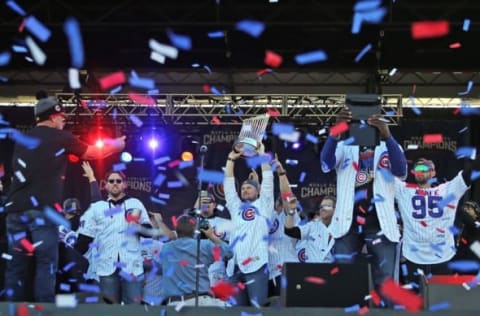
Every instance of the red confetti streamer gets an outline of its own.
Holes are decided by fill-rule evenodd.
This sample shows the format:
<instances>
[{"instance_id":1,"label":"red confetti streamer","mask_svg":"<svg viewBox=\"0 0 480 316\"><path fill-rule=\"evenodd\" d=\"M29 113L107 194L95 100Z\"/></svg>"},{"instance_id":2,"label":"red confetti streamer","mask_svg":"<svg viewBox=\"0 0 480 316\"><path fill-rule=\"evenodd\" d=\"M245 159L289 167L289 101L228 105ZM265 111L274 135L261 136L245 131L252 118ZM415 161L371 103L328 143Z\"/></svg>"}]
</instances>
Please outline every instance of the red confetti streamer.
<instances>
[{"instance_id":1,"label":"red confetti streamer","mask_svg":"<svg viewBox=\"0 0 480 316\"><path fill-rule=\"evenodd\" d=\"M29 316L29 312L28 308L26 304L19 304L17 307L16 312L16 316Z\"/></svg>"},{"instance_id":2,"label":"red confetti streamer","mask_svg":"<svg viewBox=\"0 0 480 316\"><path fill-rule=\"evenodd\" d=\"M449 284L460 285L464 283L469 283L475 280L476 275L461 275L455 274L457 275L433 275L428 279L428 283L431 284Z\"/></svg>"},{"instance_id":3,"label":"red confetti streamer","mask_svg":"<svg viewBox=\"0 0 480 316\"><path fill-rule=\"evenodd\" d=\"M421 21L412 23L411 28L411 32L412 38L417 40L420 39L425 39L430 38L441 37L447 35L450 31L450 25L448 21Z\"/></svg>"},{"instance_id":4,"label":"red confetti streamer","mask_svg":"<svg viewBox=\"0 0 480 316\"><path fill-rule=\"evenodd\" d=\"M358 171L359 170L359 166L357 162L353 161L352 164L355 170Z\"/></svg>"},{"instance_id":5,"label":"red confetti streamer","mask_svg":"<svg viewBox=\"0 0 480 316\"><path fill-rule=\"evenodd\" d=\"M348 124L344 121L343 121L336 124L330 128L330 134L333 136L337 136L342 133L346 132L349 128Z\"/></svg>"},{"instance_id":6,"label":"red confetti streamer","mask_svg":"<svg viewBox=\"0 0 480 316\"><path fill-rule=\"evenodd\" d=\"M413 84L412 89L412 93L410 94L415 95L416 91L416 84Z\"/></svg>"},{"instance_id":7,"label":"red confetti streamer","mask_svg":"<svg viewBox=\"0 0 480 316\"><path fill-rule=\"evenodd\" d=\"M283 192L285 193L281 193L281 195L282 199L286 199L285 200L294 196L292 192Z\"/></svg>"},{"instance_id":8,"label":"red confetti streamer","mask_svg":"<svg viewBox=\"0 0 480 316\"><path fill-rule=\"evenodd\" d=\"M40 312L44 310L44 306L40 304L36 304L35 306L34 304L34 308L36 311L40 311Z\"/></svg>"},{"instance_id":9,"label":"red confetti streamer","mask_svg":"<svg viewBox=\"0 0 480 316\"><path fill-rule=\"evenodd\" d=\"M18 31L19 33L23 32L23 31L25 27L25 20L24 18L18 28Z\"/></svg>"},{"instance_id":10,"label":"red confetti streamer","mask_svg":"<svg viewBox=\"0 0 480 316\"><path fill-rule=\"evenodd\" d=\"M112 87L117 86L122 84L126 82L126 77L124 73L121 71L117 71L119 72L112 73L103 77L99 79L99 83L102 90L106 90Z\"/></svg>"},{"instance_id":11,"label":"red confetti streamer","mask_svg":"<svg viewBox=\"0 0 480 316\"><path fill-rule=\"evenodd\" d=\"M177 159L177 160L172 161L168 163L168 167L171 168L177 167L180 163L181 161Z\"/></svg>"},{"instance_id":12,"label":"red confetti streamer","mask_svg":"<svg viewBox=\"0 0 480 316\"><path fill-rule=\"evenodd\" d=\"M361 213L362 212L364 214L366 214L366 211L362 205L359 205L358 207Z\"/></svg>"},{"instance_id":13,"label":"red confetti streamer","mask_svg":"<svg viewBox=\"0 0 480 316\"><path fill-rule=\"evenodd\" d=\"M248 257L248 258L244 260L241 264L244 265L246 265L252 262L254 260L250 257Z\"/></svg>"},{"instance_id":14,"label":"red confetti streamer","mask_svg":"<svg viewBox=\"0 0 480 316\"><path fill-rule=\"evenodd\" d=\"M437 231L443 234L444 232L445 234L445 230L440 228L436 228Z\"/></svg>"},{"instance_id":15,"label":"red confetti streamer","mask_svg":"<svg viewBox=\"0 0 480 316\"><path fill-rule=\"evenodd\" d=\"M365 223L365 218L360 216L358 216L357 215L356 220L359 225L364 225Z\"/></svg>"},{"instance_id":16,"label":"red confetti streamer","mask_svg":"<svg viewBox=\"0 0 480 316\"><path fill-rule=\"evenodd\" d=\"M179 260L179 264L183 266L185 266L189 265L189 262L186 260Z\"/></svg>"},{"instance_id":17,"label":"red confetti streamer","mask_svg":"<svg viewBox=\"0 0 480 316\"><path fill-rule=\"evenodd\" d=\"M424 135L423 136L423 142L424 144L437 143L442 143L443 141L443 135L441 134L426 134Z\"/></svg>"},{"instance_id":18,"label":"red confetti streamer","mask_svg":"<svg viewBox=\"0 0 480 316\"><path fill-rule=\"evenodd\" d=\"M130 92L129 94L128 92L129 99L133 102L137 104L144 105L152 106L156 105L156 101L152 97L148 96L141 95L136 93Z\"/></svg>"},{"instance_id":19,"label":"red confetti streamer","mask_svg":"<svg viewBox=\"0 0 480 316\"><path fill-rule=\"evenodd\" d=\"M449 48L454 49L460 48L461 47L461 43L460 42L456 42L451 44L450 43Z\"/></svg>"},{"instance_id":20,"label":"red confetti streamer","mask_svg":"<svg viewBox=\"0 0 480 316\"><path fill-rule=\"evenodd\" d=\"M221 256L220 252L220 248L217 244L215 247L214 245L213 251L214 261L216 262L220 261Z\"/></svg>"},{"instance_id":21,"label":"red confetti streamer","mask_svg":"<svg viewBox=\"0 0 480 316\"><path fill-rule=\"evenodd\" d=\"M205 84L205 85L202 86L203 92L206 93L210 93L211 91L211 90L210 86Z\"/></svg>"},{"instance_id":22,"label":"red confetti streamer","mask_svg":"<svg viewBox=\"0 0 480 316\"><path fill-rule=\"evenodd\" d=\"M176 216L172 216L171 219L172 224L175 229L177 225L177 218Z\"/></svg>"},{"instance_id":23,"label":"red confetti streamer","mask_svg":"<svg viewBox=\"0 0 480 316\"><path fill-rule=\"evenodd\" d=\"M381 299L377 292L375 290L371 290L370 295L373 303L377 306L379 306L381 302Z\"/></svg>"},{"instance_id":24,"label":"red confetti streamer","mask_svg":"<svg viewBox=\"0 0 480 316\"><path fill-rule=\"evenodd\" d=\"M282 56L270 50L267 50L265 54L265 56L264 63L269 66L273 68L277 68L282 64L283 60Z\"/></svg>"},{"instance_id":25,"label":"red confetti streamer","mask_svg":"<svg viewBox=\"0 0 480 316\"><path fill-rule=\"evenodd\" d=\"M280 116L280 112L276 109L269 108L268 110L267 108L267 114L271 116L272 117L276 117Z\"/></svg>"},{"instance_id":26,"label":"red confetti streamer","mask_svg":"<svg viewBox=\"0 0 480 316\"><path fill-rule=\"evenodd\" d=\"M27 252L32 253L34 252L34 247L31 243L31 242L24 238L20 240L20 244L23 246L26 251L27 249Z\"/></svg>"},{"instance_id":27,"label":"red confetti streamer","mask_svg":"<svg viewBox=\"0 0 480 316\"><path fill-rule=\"evenodd\" d=\"M421 222L420 220L420 224L424 227L427 227L428 226L426 222L423 220Z\"/></svg>"},{"instance_id":28,"label":"red confetti streamer","mask_svg":"<svg viewBox=\"0 0 480 316\"><path fill-rule=\"evenodd\" d=\"M461 241L461 243L466 245L467 243L468 245L468 240L462 237L460 241Z\"/></svg>"},{"instance_id":29,"label":"red confetti streamer","mask_svg":"<svg viewBox=\"0 0 480 316\"><path fill-rule=\"evenodd\" d=\"M5 175L5 171L4 166L3 164L0 164L0 178L4 176Z\"/></svg>"},{"instance_id":30,"label":"red confetti streamer","mask_svg":"<svg viewBox=\"0 0 480 316\"><path fill-rule=\"evenodd\" d=\"M267 73L271 72L271 69L269 68L263 68L265 69L261 69L256 72L257 77L261 77Z\"/></svg>"},{"instance_id":31,"label":"red confetti streamer","mask_svg":"<svg viewBox=\"0 0 480 316\"><path fill-rule=\"evenodd\" d=\"M55 203L54 204L54 208L58 211L56 212L63 213L63 209L62 205L59 205L61 204L57 202Z\"/></svg>"},{"instance_id":32,"label":"red confetti streamer","mask_svg":"<svg viewBox=\"0 0 480 316\"><path fill-rule=\"evenodd\" d=\"M216 116L215 115L212 119L212 122L217 125L219 125L221 123L220 119Z\"/></svg>"},{"instance_id":33,"label":"red confetti streamer","mask_svg":"<svg viewBox=\"0 0 480 316\"><path fill-rule=\"evenodd\" d=\"M79 157L73 154L68 154L68 157L67 155L69 162L75 163L78 163L80 161Z\"/></svg>"},{"instance_id":34,"label":"red confetti streamer","mask_svg":"<svg viewBox=\"0 0 480 316\"><path fill-rule=\"evenodd\" d=\"M244 290L245 288L245 284L241 282L239 282L238 281L237 286L240 290Z\"/></svg>"},{"instance_id":35,"label":"red confetti streamer","mask_svg":"<svg viewBox=\"0 0 480 316\"><path fill-rule=\"evenodd\" d=\"M305 281L311 283L321 285L325 284L326 282L323 278L312 276L307 276L306 278L305 276Z\"/></svg>"},{"instance_id":36,"label":"red confetti streamer","mask_svg":"<svg viewBox=\"0 0 480 316\"><path fill-rule=\"evenodd\" d=\"M358 312L359 315L363 315L367 313L368 311L369 313L369 309L368 306L363 306Z\"/></svg>"},{"instance_id":37,"label":"red confetti streamer","mask_svg":"<svg viewBox=\"0 0 480 316\"><path fill-rule=\"evenodd\" d=\"M455 108L457 109L453 109L455 110L451 113L454 115L458 115L460 113L461 109L459 108Z\"/></svg>"},{"instance_id":38,"label":"red confetti streamer","mask_svg":"<svg viewBox=\"0 0 480 316\"><path fill-rule=\"evenodd\" d=\"M408 290L404 289L397 284L391 279L388 279L381 285L380 290L382 294L393 302L401 305L405 306L406 310L410 312L418 312L423 306L423 299L419 296Z\"/></svg>"},{"instance_id":39,"label":"red confetti streamer","mask_svg":"<svg viewBox=\"0 0 480 316\"><path fill-rule=\"evenodd\" d=\"M226 281L222 280L221 280L217 282L211 287L211 290L215 298L217 298L223 301L227 301L231 296L235 295L238 291L238 289L233 285Z\"/></svg>"},{"instance_id":40,"label":"red confetti streamer","mask_svg":"<svg viewBox=\"0 0 480 316\"><path fill-rule=\"evenodd\" d=\"M339 272L339 268L337 267L335 267L331 269L330 274L331 275L333 275Z\"/></svg>"}]
</instances>

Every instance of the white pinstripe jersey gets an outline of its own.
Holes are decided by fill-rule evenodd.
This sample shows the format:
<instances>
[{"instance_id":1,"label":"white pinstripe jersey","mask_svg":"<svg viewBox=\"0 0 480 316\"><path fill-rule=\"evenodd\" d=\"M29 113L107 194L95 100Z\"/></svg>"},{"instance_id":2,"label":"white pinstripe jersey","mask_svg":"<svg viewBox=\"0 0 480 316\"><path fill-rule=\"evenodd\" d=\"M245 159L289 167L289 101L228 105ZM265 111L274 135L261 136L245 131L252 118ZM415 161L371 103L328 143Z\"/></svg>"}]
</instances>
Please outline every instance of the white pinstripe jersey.
<instances>
[{"instance_id":1,"label":"white pinstripe jersey","mask_svg":"<svg viewBox=\"0 0 480 316\"><path fill-rule=\"evenodd\" d=\"M224 189L227 206L230 211L235 228L231 233L230 238L230 246L232 247L233 257L229 261L227 267L227 275L232 277L234 270L235 263L243 273L248 273L255 272L268 262L268 234L269 228L268 223L271 219L274 206L273 179L272 170L262 171L262 179L261 190L259 198L250 203L249 207L244 206L236 191L234 177L225 177L224 182Z\"/></svg>"},{"instance_id":2,"label":"white pinstripe jersey","mask_svg":"<svg viewBox=\"0 0 480 316\"><path fill-rule=\"evenodd\" d=\"M352 224L355 189L355 180L357 176L357 171L355 167L359 165L359 146L348 146L342 141L337 144L335 155L336 159L337 183L336 185L337 199L336 209L329 227L333 234L334 238L339 238L345 235L349 230ZM379 145L375 147L374 158L374 171L373 192L375 197L380 196L384 199L375 202L375 206L381 229L385 236L391 241L398 242L400 238L400 234L394 212L394 197L395 183L381 174L383 169L386 172L390 172L390 165L388 151L385 142L381 141ZM322 172L330 172L322 163Z\"/></svg>"},{"instance_id":3,"label":"white pinstripe jersey","mask_svg":"<svg viewBox=\"0 0 480 316\"><path fill-rule=\"evenodd\" d=\"M98 281L100 281L96 272L97 268L97 262L98 253L95 240L94 238L93 245L95 246L90 247L86 253L83 256L88 260L89 264L87 270L84 275L84 278L88 280L88 279L92 279ZM92 216L93 212L88 212L88 209L80 218L80 223L85 223L88 219L88 218ZM79 228L77 232L81 229Z\"/></svg>"},{"instance_id":4,"label":"white pinstripe jersey","mask_svg":"<svg viewBox=\"0 0 480 316\"><path fill-rule=\"evenodd\" d=\"M334 244L334 239L328 227L320 220L312 220L304 225L298 226L301 232L301 240L297 243L296 248L297 258L299 262L318 263L324 263L333 262L333 257L331 254L331 250Z\"/></svg>"},{"instance_id":5,"label":"white pinstripe jersey","mask_svg":"<svg viewBox=\"0 0 480 316\"><path fill-rule=\"evenodd\" d=\"M283 211L278 213L274 210L269 231L269 267L270 279L274 278L282 273L282 266L284 262L298 262L296 254L295 246L298 240L285 235L284 228L287 214ZM297 226L300 221L300 218L297 212L295 212L294 219L294 226Z\"/></svg>"},{"instance_id":6,"label":"white pinstripe jersey","mask_svg":"<svg viewBox=\"0 0 480 316\"><path fill-rule=\"evenodd\" d=\"M87 212L92 212L90 217L85 218L85 222L81 222L79 233L94 238L98 246L97 269L97 275L102 276L107 276L113 274L117 265L127 273L131 273L137 276L143 273L143 259L141 253L140 238L135 234L128 234L129 224L125 218L125 211L132 208L136 208L141 210L139 223L144 224L151 224L149 220L147 212L141 201L135 198L128 198L121 204L116 206L120 208L115 212L111 212L108 201L99 201L91 204Z\"/></svg>"},{"instance_id":7,"label":"white pinstripe jersey","mask_svg":"<svg viewBox=\"0 0 480 316\"><path fill-rule=\"evenodd\" d=\"M445 262L449 260L454 256L456 251L454 241L454 236L449 227L454 225L455 214L459 200L468 188L464 181L460 172L455 178L436 187L422 189L418 187L407 186L405 182L397 180L395 188L396 199L403 222L403 241L402 248L403 256L412 262L419 264L433 264ZM442 206L446 201L449 201L444 208L439 208L438 205Z\"/></svg>"}]
</instances>

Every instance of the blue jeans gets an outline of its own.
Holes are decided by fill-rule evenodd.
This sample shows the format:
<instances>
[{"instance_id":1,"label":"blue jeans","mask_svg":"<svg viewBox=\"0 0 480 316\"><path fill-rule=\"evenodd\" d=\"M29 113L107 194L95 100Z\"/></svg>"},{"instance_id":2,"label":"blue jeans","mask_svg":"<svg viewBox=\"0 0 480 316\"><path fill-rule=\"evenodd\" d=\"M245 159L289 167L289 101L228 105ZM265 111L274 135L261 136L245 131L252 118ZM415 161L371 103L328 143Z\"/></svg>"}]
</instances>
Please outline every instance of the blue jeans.
<instances>
[{"instance_id":1,"label":"blue jeans","mask_svg":"<svg viewBox=\"0 0 480 316\"><path fill-rule=\"evenodd\" d=\"M391 278L398 282L399 268L398 243L390 241L383 235L377 235L378 231L365 231L359 235L353 224L352 227L348 233L335 241L333 252L337 263L354 263L358 258L364 245L365 245L368 253L368 258L372 268L372 275L374 287L378 290L380 286L387 278Z\"/></svg>"},{"instance_id":2,"label":"blue jeans","mask_svg":"<svg viewBox=\"0 0 480 316\"><path fill-rule=\"evenodd\" d=\"M100 288L102 293L107 299L113 303L120 303L122 302L126 304L141 303L142 299L142 285L143 275L131 281L126 280L119 275L120 270L118 268L114 273L108 276L100 276Z\"/></svg>"},{"instance_id":3,"label":"blue jeans","mask_svg":"<svg viewBox=\"0 0 480 316\"><path fill-rule=\"evenodd\" d=\"M263 306L267 303L268 293L268 283L269 275L267 265L263 265L259 270L251 273L243 273L239 270L238 266L235 266L234 273L229 279L230 283L235 285L239 282L243 282L246 287L244 290L239 289L238 293L235 295L236 305L239 306L252 306L251 302L252 300L258 303L258 305Z\"/></svg>"},{"instance_id":4,"label":"blue jeans","mask_svg":"<svg viewBox=\"0 0 480 316\"><path fill-rule=\"evenodd\" d=\"M21 212L7 214L7 226L9 253L13 258L7 262L5 278L6 299L10 301L28 301L32 299L29 295L30 288L33 284L33 300L36 302L55 302L55 286L58 256L58 230L57 226L48 220L41 211L32 210ZM27 239L32 244L40 243L31 254L25 248L20 242L23 238Z\"/></svg>"}]
</instances>

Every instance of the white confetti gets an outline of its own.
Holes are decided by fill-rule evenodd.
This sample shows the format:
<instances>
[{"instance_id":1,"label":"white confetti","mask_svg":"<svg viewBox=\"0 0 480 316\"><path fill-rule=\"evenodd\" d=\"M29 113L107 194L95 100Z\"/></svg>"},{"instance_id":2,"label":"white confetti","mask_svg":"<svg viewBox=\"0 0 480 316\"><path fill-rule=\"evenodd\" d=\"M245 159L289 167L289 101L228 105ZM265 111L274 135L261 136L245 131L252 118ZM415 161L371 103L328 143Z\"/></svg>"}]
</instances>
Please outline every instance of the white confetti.
<instances>
[{"instance_id":1,"label":"white confetti","mask_svg":"<svg viewBox=\"0 0 480 316\"><path fill-rule=\"evenodd\" d=\"M69 68L68 72L69 84L71 89L80 89L81 87L79 76L79 70L74 68Z\"/></svg>"},{"instance_id":2,"label":"white confetti","mask_svg":"<svg viewBox=\"0 0 480 316\"><path fill-rule=\"evenodd\" d=\"M30 51L32 57L35 62L36 63L41 66L44 65L47 59L46 55L43 51L35 42L31 37L27 36L25 41Z\"/></svg>"},{"instance_id":3,"label":"white confetti","mask_svg":"<svg viewBox=\"0 0 480 316\"><path fill-rule=\"evenodd\" d=\"M172 59L176 59L178 56L178 49L172 46L167 45L159 42L154 39L150 39L149 42L149 46L151 50L160 54L164 56L168 57Z\"/></svg>"}]
</instances>

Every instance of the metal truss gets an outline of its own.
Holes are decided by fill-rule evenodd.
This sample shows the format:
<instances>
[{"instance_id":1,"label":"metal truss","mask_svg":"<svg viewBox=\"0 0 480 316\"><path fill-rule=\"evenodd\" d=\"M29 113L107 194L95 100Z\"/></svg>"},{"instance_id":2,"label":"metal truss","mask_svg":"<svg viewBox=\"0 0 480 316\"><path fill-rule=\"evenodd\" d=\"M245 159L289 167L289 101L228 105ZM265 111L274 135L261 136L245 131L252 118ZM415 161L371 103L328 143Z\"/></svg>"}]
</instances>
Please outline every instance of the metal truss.
<instances>
[{"instance_id":1,"label":"metal truss","mask_svg":"<svg viewBox=\"0 0 480 316\"><path fill-rule=\"evenodd\" d=\"M114 117L117 121L124 120L139 124L135 117L139 118L150 117L154 118L155 124L184 125L237 125L242 123L243 119L269 113L274 121L286 121L295 123L299 125L325 125L345 104L345 95L298 94L286 95L246 95L240 94L216 95L172 94L147 96L155 100L155 104L136 104L126 94L90 94L82 95L80 100L79 95L66 93L60 93L55 96L62 100L65 106L67 115L71 116L88 118L97 115ZM397 125L403 114L402 109L402 99L400 95L383 95L382 104L383 111L391 120L392 124Z\"/></svg>"}]
</instances>

